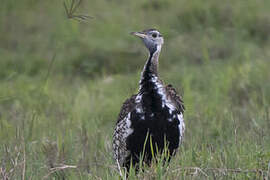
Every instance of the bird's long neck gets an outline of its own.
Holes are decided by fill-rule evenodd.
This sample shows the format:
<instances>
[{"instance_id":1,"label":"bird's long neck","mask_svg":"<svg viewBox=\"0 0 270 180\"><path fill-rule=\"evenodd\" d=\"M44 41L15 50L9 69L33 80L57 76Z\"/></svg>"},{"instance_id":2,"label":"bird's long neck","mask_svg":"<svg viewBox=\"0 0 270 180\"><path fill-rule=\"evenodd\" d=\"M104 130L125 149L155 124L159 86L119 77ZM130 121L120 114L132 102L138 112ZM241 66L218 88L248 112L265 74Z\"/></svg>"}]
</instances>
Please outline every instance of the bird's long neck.
<instances>
[{"instance_id":1,"label":"bird's long neck","mask_svg":"<svg viewBox=\"0 0 270 180\"><path fill-rule=\"evenodd\" d=\"M154 51L150 52L150 53L149 57L144 66L144 68L141 74L140 85L140 90L138 91L141 91L147 87L144 86L148 86L150 81L151 81L151 78L157 78L159 77L158 72L158 62L159 56L161 49L161 45L159 46L157 46Z\"/></svg>"}]
</instances>

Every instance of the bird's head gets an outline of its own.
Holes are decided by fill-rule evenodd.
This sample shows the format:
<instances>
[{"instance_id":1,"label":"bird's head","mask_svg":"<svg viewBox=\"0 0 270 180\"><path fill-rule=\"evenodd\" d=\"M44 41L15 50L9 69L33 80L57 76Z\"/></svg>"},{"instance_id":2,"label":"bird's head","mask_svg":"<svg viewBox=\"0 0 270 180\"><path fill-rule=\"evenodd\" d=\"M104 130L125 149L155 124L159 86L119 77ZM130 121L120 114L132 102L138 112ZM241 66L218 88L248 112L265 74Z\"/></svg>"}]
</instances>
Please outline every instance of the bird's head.
<instances>
[{"instance_id":1,"label":"bird's head","mask_svg":"<svg viewBox=\"0 0 270 180\"><path fill-rule=\"evenodd\" d=\"M149 53L154 53L155 51L159 49L160 50L162 45L164 41L162 36L160 32L158 30L154 29L149 29L139 32L133 32L130 34L140 37L142 39L145 45L148 49L151 52Z\"/></svg>"}]
</instances>

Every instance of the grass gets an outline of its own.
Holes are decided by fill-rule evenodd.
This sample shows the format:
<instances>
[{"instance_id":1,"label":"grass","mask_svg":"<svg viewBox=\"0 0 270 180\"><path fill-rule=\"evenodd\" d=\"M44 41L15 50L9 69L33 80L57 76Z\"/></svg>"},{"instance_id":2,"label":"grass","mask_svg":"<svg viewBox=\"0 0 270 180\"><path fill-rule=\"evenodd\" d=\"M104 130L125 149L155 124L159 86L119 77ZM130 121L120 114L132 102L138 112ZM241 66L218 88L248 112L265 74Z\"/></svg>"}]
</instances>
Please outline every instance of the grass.
<instances>
[{"instance_id":1,"label":"grass","mask_svg":"<svg viewBox=\"0 0 270 180\"><path fill-rule=\"evenodd\" d=\"M67 19L62 2L39 2L28 0L23 1L5 0L0 7L0 22L5 25L0 30L0 160L0 178L5 179L86 179L120 179L119 174L113 160L111 143L113 130L121 105L126 98L137 91L140 72L146 58L146 51L138 40L127 34L132 31L156 26L164 34L165 42L160 61L160 73L163 80L174 85L183 93L186 109L185 117L186 131L184 142L176 156L168 166L161 166L161 163L155 163L136 176L132 171L129 179L261 179L269 177L270 147L270 74L269 70L270 65L269 14L270 5L268 1L228 1L221 3L213 0L207 1L166 1L160 0L154 1L118 2L102 0L89 2L83 1L75 14L85 14L95 17L84 23Z\"/></svg>"}]
</instances>

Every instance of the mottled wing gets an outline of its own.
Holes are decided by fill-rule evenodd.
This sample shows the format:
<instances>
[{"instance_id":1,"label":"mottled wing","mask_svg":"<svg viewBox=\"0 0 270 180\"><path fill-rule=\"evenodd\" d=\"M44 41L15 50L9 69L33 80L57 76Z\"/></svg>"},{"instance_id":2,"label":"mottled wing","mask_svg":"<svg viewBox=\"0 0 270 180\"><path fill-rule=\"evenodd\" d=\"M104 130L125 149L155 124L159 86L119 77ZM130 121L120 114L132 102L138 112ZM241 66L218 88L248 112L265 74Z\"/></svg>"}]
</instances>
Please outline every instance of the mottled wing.
<instances>
[{"instance_id":1,"label":"mottled wing","mask_svg":"<svg viewBox=\"0 0 270 180\"><path fill-rule=\"evenodd\" d=\"M116 124L117 124L125 118L131 110L135 108L135 103L136 95L132 95L130 98L126 99L126 100L123 104L121 108L120 112L118 116L118 119Z\"/></svg>"},{"instance_id":2,"label":"mottled wing","mask_svg":"<svg viewBox=\"0 0 270 180\"><path fill-rule=\"evenodd\" d=\"M184 109L185 111L184 103L182 98L172 86L170 84L165 87L166 89L167 96L170 101L173 102L177 109L178 110L177 117L179 121L179 126L178 124L179 130L179 142L181 145L184 135L185 128L184 117Z\"/></svg>"},{"instance_id":3,"label":"mottled wing","mask_svg":"<svg viewBox=\"0 0 270 180\"><path fill-rule=\"evenodd\" d=\"M119 115L114 132L113 137L113 145L114 157L117 162L122 166L124 162L126 157L128 156L130 152L127 150L126 141L127 137L131 134L133 130L129 127L131 126L130 115L131 111L135 108L135 101L136 95L133 95L133 96L125 101L120 111Z\"/></svg>"},{"instance_id":4,"label":"mottled wing","mask_svg":"<svg viewBox=\"0 0 270 180\"><path fill-rule=\"evenodd\" d=\"M172 84L171 86L170 84L166 86L166 93L168 94L169 98L176 106L178 110L182 113L184 113L185 108L184 105L183 99L172 86Z\"/></svg>"}]
</instances>

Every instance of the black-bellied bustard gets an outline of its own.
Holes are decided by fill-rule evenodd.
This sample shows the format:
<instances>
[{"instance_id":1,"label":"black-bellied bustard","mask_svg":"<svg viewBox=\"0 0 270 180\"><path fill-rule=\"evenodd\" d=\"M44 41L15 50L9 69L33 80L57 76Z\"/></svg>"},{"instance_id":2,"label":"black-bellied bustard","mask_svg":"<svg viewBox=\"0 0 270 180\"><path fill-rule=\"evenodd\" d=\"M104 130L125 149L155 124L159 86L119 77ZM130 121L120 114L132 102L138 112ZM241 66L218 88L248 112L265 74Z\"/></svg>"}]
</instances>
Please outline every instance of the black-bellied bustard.
<instances>
[{"instance_id":1,"label":"black-bellied bustard","mask_svg":"<svg viewBox=\"0 0 270 180\"><path fill-rule=\"evenodd\" d=\"M151 162L153 153L162 153L166 144L168 148L169 156L174 155L182 141L185 129L184 118L183 119L184 107L181 96L179 96L174 88L170 85L165 86L159 77L158 70L158 63L159 57L164 40L160 32L155 29L149 29L141 32L133 32L132 34L142 39L149 52L149 57L144 66L139 84L139 89L138 94L132 96L124 102L120 112L113 136L113 145L114 157L118 165L129 169L130 163L136 165L139 161L140 156L144 155L143 159L147 163Z\"/></svg>"}]
</instances>

